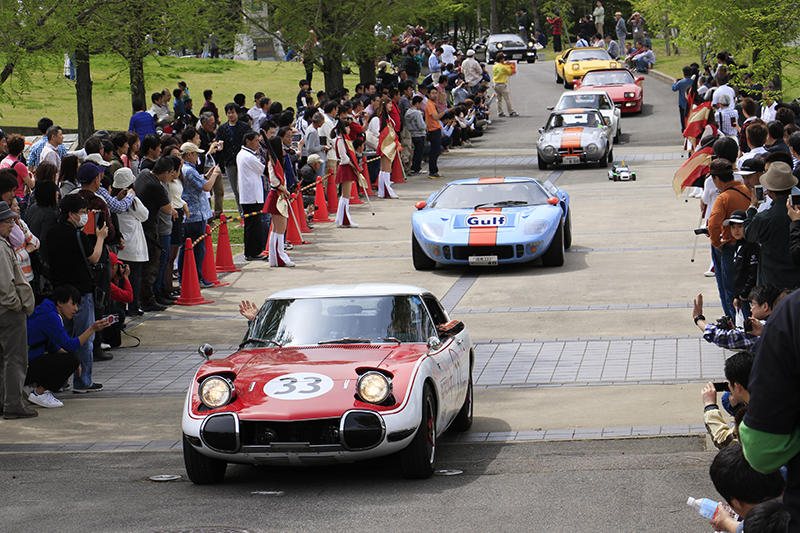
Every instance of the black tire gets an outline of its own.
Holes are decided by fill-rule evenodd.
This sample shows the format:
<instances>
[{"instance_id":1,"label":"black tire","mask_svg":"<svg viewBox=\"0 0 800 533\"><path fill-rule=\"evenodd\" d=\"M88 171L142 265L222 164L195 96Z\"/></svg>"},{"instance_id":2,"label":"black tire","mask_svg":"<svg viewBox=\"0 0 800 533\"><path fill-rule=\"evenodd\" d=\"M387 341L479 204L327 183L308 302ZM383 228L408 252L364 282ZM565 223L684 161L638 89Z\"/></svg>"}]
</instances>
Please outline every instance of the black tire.
<instances>
[{"instance_id":1,"label":"black tire","mask_svg":"<svg viewBox=\"0 0 800 533\"><path fill-rule=\"evenodd\" d=\"M614 162L613 146L609 151L607 158L607 162L610 163Z\"/></svg>"},{"instance_id":2,"label":"black tire","mask_svg":"<svg viewBox=\"0 0 800 533\"><path fill-rule=\"evenodd\" d=\"M536 59L535 58L533 59L527 59L527 63L530 64L531 64L535 63Z\"/></svg>"},{"instance_id":3,"label":"black tire","mask_svg":"<svg viewBox=\"0 0 800 533\"><path fill-rule=\"evenodd\" d=\"M557 70L556 71L556 82L557 84L561 84L564 80L560 77Z\"/></svg>"},{"instance_id":4,"label":"black tire","mask_svg":"<svg viewBox=\"0 0 800 533\"><path fill-rule=\"evenodd\" d=\"M542 158L541 157L537 157L538 161L538 166L539 170L547 170L548 166L547 162Z\"/></svg>"},{"instance_id":5,"label":"black tire","mask_svg":"<svg viewBox=\"0 0 800 533\"><path fill-rule=\"evenodd\" d=\"M600 169L601 168L607 168L608 166L608 157L605 155L598 161Z\"/></svg>"},{"instance_id":6,"label":"black tire","mask_svg":"<svg viewBox=\"0 0 800 533\"><path fill-rule=\"evenodd\" d=\"M408 479L426 479L432 476L435 469L436 439L436 406L433 392L429 384L425 384L422 397L422 409L420 426L410 444L404 449L399 452L400 469L403 476Z\"/></svg>"},{"instance_id":7,"label":"black tire","mask_svg":"<svg viewBox=\"0 0 800 533\"><path fill-rule=\"evenodd\" d=\"M543 265L547 267L563 266L565 258L564 237L563 224L559 223L559 226L553 239L549 247L541 257Z\"/></svg>"},{"instance_id":8,"label":"black tire","mask_svg":"<svg viewBox=\"0 0 800 533\"><path fill-rule=\"evenodd\" d=\"M567 249L571 248L572 240L571 215L571 212L568 208L565 219L564 230L564 248Z\"/></svg>"},{"instance_id":9,"label":"black tire","mask_svg":"<svg viewBox=\"0 0 800 533\"><path fill-rule=\"evenodd\" d=\"M614 136L613 141L614 144L618 144L620 142L621 130L621 124L618 124L616 135Z\"/></svg>"},{"instance_id":10,"label":"black tire","mask_svg":"<svg viewBox=\"0 0 800 533\"><path fill-rule=\"evenodd\" d=\"M564 88L567 89L573 89L574 85L564 79Z\"/></svg>"},{"instance_id":11,"label":"black tire","mask_svg":"<svg viewBox=\"0 0 800 533\"><path fill-rule=\"evenodd\" d=\"M473 420L473 384L471 370L468 384L467 395L461 409L456 417L450 427L453 431L462 432L467 431L472 426Z\"/></svg>"},{"instance_id":12,"label":"black tire","mask_svg":"<svg viewBox=\"0 0 800 533\"><path fill-rule=\"evenodd\" d=\"M412 256L413 264L416 270L425 271L433 270L436 265L435 261L426 256L413 233L412 234Z\"/></svg>"},{"instance_id":13,"label":"black tire","mask_svg":"<svg viewBox=\"0 0 800 533\"><path fill-rule=\"evenodd\" d=\"M218 459L210 458L198 452L188 441L187 437L183 435L183 451L185 467L189 478L194 484L202 485L207 484L217 484L223 481L227 466L227 462Z\"/></svg>"}]
</instances>

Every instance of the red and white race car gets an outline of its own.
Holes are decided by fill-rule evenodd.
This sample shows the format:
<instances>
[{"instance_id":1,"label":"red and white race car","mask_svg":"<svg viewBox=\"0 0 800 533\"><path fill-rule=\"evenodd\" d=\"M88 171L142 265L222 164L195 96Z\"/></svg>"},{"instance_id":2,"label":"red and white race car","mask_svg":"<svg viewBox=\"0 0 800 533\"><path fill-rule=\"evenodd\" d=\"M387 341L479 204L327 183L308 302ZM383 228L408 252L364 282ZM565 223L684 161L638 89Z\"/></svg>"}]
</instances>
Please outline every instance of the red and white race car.
<instances>
[{"instance_id":1,"label":"red and white race car","mask_svg":"<svg viewBox=\"0 0 800 533\"><path fill-rule=\"evenodd\" d=\"M270 295L251 324L238 351L225 358L208 360L198 370L187 393L182 423L184 459L189 478L196 484L221 483L228 463L311 465L353 461L398 453L402 474L409 478L427 478L434 472L437 438L448 428L465 432L472 424L472 370L475 358L472 343L461 322L451 321L434 294L414 286L388 284L314 286L283 291Z\"/></svg>"}]
</instances>

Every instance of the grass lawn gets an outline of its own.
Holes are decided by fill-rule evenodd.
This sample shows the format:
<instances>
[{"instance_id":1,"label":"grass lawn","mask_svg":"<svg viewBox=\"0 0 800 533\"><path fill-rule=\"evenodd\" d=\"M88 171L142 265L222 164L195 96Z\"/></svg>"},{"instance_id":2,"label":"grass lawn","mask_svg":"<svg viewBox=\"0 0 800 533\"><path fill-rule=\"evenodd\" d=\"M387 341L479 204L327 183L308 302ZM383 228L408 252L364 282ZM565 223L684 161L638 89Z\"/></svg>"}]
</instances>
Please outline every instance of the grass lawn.
<instances>
[{"instance_id":1,"label":"grass lawn","mask_svg":"<svg viewBox=\"0 0 800 533\"><path fill-rule=\"evenodd\" d=\"M294 107L299 88L297 82L306 76L302 64L297 62L247 61L219 59L160 57L147 57L145 64L146 90L148 94L166 89L173 90L181 80L186 82L194 102L194 112L198 115L203 103L203 91L211 88L214 92L213 100L220 110L238 93L245 93L247 106L252 106L254 92L261 91L274 100L279 101L286 107ZM1 126L33 127L43 115L47 115L64 128L77 129L77 120L74 84L63 76L63 59L55 57L47 65L46 71L31 74L31 85L24 93L11 95L12 102L0 104ZM115 55L92 56L91 63L95 125L97 129L127 130L131 113L129 101L129 76L126 64ZM322 72L315 72L312 85L315 90L324 90L324 78ZM357 73L344 76L344 83L352 92L359 80ZM10 94L21 89L13 76L6 83L6 91Z\"/></svg>"}]
</instances>

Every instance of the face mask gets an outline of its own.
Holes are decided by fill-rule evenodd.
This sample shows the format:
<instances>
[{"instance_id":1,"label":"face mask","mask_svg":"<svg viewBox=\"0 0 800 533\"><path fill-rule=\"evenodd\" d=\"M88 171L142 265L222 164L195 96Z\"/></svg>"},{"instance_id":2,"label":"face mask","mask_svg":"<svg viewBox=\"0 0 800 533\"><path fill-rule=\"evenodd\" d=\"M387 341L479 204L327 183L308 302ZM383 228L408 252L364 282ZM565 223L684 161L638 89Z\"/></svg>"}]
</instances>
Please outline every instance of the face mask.
<instances>
[{"instance_id":1,"label":"face mask","mask_svg":"<svg viewBox=\"0 0 800 533\"><path fill-rule=\"evenodd\" d=\"M86 224L88 221L88 214L81 214L83 215L79 215L79 219L77 223L77 227L79 228L83 228Z\"/></svg>"}]
</instances>

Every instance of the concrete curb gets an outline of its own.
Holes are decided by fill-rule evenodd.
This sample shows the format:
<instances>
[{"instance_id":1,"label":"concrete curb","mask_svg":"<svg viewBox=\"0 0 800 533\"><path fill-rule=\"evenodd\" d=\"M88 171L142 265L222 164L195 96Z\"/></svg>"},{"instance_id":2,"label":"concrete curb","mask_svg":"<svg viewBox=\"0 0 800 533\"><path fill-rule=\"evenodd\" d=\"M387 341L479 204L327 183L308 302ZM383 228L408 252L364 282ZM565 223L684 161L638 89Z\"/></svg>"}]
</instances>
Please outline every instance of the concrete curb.
<instances>
[{"instance_id":1,"label":"concrete curb","mask_svg":"<svg viewBox=\"0 0 800 533\"><path fill-rule=\"evenodd\" d=\"M666 74L656 70L652 69L646 74L649 76L659 80L670 85L674 84L674 78Z\"/></svg>"}]
</instances>

